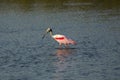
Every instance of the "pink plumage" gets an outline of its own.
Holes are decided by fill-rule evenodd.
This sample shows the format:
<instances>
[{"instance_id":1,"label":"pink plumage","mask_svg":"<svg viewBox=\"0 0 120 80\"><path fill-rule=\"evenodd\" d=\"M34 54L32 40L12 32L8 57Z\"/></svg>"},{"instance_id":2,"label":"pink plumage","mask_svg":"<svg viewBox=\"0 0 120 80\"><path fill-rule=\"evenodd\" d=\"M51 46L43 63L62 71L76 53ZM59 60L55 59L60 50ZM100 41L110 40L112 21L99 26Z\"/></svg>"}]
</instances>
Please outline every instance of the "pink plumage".
<instances>
[{"instance_id":1,"label":"pink plumage","mask_svg":"<svg viewBox=\"0 0 120 80\"><path fill-rule=\"evenodd\" d=\"M68 38L64 35L57 34L55 35L52 34L52 30L53 29L49 28L45 31L48 33L49 32L52 38L58 42L60 46L60 48L63 43L67 48L69 44L71 44L75 45L77 43L75 41L69 38ZM42 38L46 37L45 36L44 34Z\"/></svg>"},{"instance_id":2,"label":"pink plumage","mask_svg":"<svg viewBox=\"0 0 120 80\"><path fill-rule=\"evenodd\" d=\"M76 44L76 42L74 40L70 39L63 35L58 34L51 36L60 44L68 45L69 44Z\"/></svg>"}]
</instances>

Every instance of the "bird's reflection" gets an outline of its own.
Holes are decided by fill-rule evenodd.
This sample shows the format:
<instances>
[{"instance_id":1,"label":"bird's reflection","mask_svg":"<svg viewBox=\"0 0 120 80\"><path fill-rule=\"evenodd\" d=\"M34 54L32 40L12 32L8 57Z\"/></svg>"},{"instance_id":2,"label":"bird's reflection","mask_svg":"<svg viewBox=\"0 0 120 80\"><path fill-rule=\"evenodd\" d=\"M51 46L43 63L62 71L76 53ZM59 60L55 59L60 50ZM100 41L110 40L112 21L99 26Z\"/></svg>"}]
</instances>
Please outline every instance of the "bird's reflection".
<instances>
[{"instance_id":1,"label":"bird's reflection","mask_svg":"<svg viewBox=\"0 0 120 80\"><path fill-rule=\"evenodd\" d=\"M56 54L59 60L59 64L60 63L64 62L63 63L65 62L65 58L69 56L69 55L73 53L73 50L71 49L58 49L56 52Z\"/></svg>"},{"instance_id":2,"label":"bird's reflection","mask_svg":"<svg viewBox=\"0 0 120 80\"><path fill-rule=\"evenodd\" d=\"M58 61L57 62L56 61L54 65L56 68L56 72L55 70L56 73L54 75L55 79L53 80L63 80L64 78L64 74L69 72L67 70L67 68L70 66L72 66L72 64L70 64L71 60L70 56L71 58L72 54L75 54L75 49L57 49L56 52L56 56L58 57Z\"/></svg>"}]
</instances>

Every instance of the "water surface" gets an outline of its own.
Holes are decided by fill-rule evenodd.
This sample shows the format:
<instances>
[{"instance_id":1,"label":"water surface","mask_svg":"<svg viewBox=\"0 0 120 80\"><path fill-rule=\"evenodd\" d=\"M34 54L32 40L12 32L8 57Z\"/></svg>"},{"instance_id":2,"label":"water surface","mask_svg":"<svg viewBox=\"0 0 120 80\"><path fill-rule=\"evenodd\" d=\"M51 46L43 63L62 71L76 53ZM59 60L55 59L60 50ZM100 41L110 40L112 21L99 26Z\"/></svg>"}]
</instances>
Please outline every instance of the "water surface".
<instances>
[{"instance_id":1,"label":"water surface","mask_svg":"<svg viewBox=\"0 0 120 80\"><path fill-rule=\"evenodd\" d=\"M66 0L64 1L50 1L46 0L42 1L34 0L28 1L30 0L13 1L8 0L4 1L1 1L0 6L0 80L119 80L120 78L120 25L120 10L119 1L115 0L109 0L111 1L105 0L104 2L99 0L93 1L85 0L87 1L71 1ZM48 27L52 27L54 34L58 33L63 34L73 39L77 42L77 45L70 45L70 49L58 49L58 43L56 42L48 35L43 40L41 39L43 34Z\"/></svg>"}]
</instances>

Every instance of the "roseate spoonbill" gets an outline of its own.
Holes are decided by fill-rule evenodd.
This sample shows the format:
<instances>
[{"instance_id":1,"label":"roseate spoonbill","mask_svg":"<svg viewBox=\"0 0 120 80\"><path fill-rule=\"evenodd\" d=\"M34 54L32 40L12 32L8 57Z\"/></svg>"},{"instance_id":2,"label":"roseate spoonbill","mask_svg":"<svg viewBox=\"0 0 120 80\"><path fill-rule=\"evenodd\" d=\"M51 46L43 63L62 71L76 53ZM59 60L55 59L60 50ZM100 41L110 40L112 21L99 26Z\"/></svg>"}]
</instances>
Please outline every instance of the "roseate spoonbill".
<instances>
[{"instance_id":1,"label":"roseate spoonbill","mask_svg":"<svg viewBox=\"0 0 120 80\"><path fill-rule=\"evenodd\" d=\"M53 35L53 32L51 28L48 28L46 31L46 33L50 33L50 36L59 43L60 49L63 43L67 48L69 44L71 44L75 45L77 43L73 40L68 38L64 35L59 34ZM43 39L44 38L46 34L44 34L42 38Z\"/></svg>"}]
</instances>

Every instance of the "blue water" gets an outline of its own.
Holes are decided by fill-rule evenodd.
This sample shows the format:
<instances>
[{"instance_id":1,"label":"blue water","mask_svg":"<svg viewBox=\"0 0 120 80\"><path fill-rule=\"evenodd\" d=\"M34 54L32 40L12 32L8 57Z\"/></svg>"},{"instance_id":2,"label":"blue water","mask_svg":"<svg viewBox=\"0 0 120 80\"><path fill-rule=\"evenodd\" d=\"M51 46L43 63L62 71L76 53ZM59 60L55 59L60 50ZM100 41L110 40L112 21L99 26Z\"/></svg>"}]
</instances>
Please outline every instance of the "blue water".
<instances>
[{"instance_id":1,"label":"blue water","mask_svg":"<svg viewBox=\"0 0 120 80\"><path fill-rule=\"evenodd\" d=\"M119 10L113 9L98 10L96 9L84 10L80 10L76 8L74 9L75 4L74 6L73 4L71 9L71 7L67 9L42 9L41 7L37 8L36 6L33 10L26 11L22 10L17 7L14 9L9 9L9 7L5 8L5 10L1 10L0 13L0 80L119 80L120 78L120 22L120 15ZM41 38L45 31L50 26L53 30L54 34L59 33L59 34L63 34L69 37L77 42L77 45L70 45L69 49L64 48L62 49L58 49L59 46L58 43L53 40L49 35L49 34L42 40ZM85 4L88 5L92 5L90 4Z\"/></svg>"}]
</instances>

